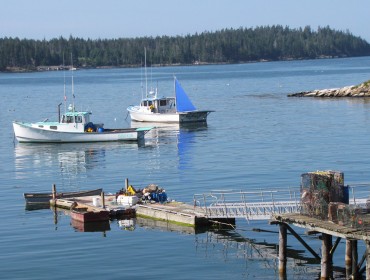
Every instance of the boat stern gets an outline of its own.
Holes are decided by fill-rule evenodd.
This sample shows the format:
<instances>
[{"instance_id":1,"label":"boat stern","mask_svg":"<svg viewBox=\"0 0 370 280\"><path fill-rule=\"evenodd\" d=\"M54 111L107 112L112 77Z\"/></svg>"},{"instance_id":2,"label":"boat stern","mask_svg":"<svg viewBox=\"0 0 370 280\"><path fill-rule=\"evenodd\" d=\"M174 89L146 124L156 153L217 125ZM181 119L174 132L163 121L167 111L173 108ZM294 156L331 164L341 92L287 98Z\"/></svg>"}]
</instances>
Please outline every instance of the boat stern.
<instances>
[{"instance_id":1,"label":"boat stern","mask_svg":"<svg viewBox=\"0 0 370 280\"><path fill-rule=\"evenodd\" d=\"M185 112L179 113L179 119L180 123L191 122L207 122L207 117L212 111L188 111L190 112Z\"/></svg>"}]
</instances>

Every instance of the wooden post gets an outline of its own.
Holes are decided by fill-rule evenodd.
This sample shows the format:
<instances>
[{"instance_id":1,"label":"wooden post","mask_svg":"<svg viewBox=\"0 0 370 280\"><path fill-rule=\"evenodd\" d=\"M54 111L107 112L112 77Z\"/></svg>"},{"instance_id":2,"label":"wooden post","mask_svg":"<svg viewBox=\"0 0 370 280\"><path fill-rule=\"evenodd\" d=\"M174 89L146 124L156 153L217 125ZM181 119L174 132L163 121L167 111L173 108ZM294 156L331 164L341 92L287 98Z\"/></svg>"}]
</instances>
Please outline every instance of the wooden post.
<instances>
[{"instance_id":1,"label":"wooden post","mask_svg":"<svg viewBox=\"0 0 370 280\"><path fill-rule=\"evenodd\" d=\"M321 268L321 275L320 279L322 280L327 279L332 279L332 257L330 253L332 245L332 235L322 233L322 249Z\"/></svg>"},{"instance_id":2,"label":"wooden post","mask_svg":"<svg viewBox=\"0 0 370 280\"><path fill-rule=\"evenodd\" d=\"M352 272L352 245L351 240L346 239L348 240L346 240L345 258L346 277L346 279L350 279Z\"/></svg>"},{"instance_id":3,"label":"wooden post","mask_svg":"<svg viewBox=\"0 0 370 280\"><path fill-rule=\"evenodd\" d=\"M353 240L351 241L352 245L352 275L353 279L357 279L358 271L357 262L358 264L358 259L357 240Z\"/></svg>"},{"instance_id":4,"label":"wooden post","mask_svg":"<svg viewBox=\"0 0 370 280\"><path fill-rule=\"evenodd\" d=\"M368 241L364 242L366 243L366 280L370 280L370 242Z\"/></svg>"},{"instance_id":5,"label":"wooden post","mask_svg":"<svg viewBox=\"0 0 370 280\"><path fill-rule=\"evenodd\" d=\"M105 208L105 196L104 192L101 192L102 207L104 210Z\"/></svg>"},{"instance_id":6,"label":"wooden post","mask_svg":"<svg viewBox=\"0 0 370 280\"><path fill-rule=\"evenodd\" d=\"M281 223L279 225L279 277L285 279L286 277L286 273L287 255L287 228L285 224Z\"/></svg>"},{"instance_id":7,"label":"wooden post","mask_svg":"<svg viewBox=\"0 0 370 280\"><path fill-rule=\"evenodd\" d=\"M54 183L52 186L52 199L55 200L56 198L56 186Z\"/></svg>"}]
</instances>

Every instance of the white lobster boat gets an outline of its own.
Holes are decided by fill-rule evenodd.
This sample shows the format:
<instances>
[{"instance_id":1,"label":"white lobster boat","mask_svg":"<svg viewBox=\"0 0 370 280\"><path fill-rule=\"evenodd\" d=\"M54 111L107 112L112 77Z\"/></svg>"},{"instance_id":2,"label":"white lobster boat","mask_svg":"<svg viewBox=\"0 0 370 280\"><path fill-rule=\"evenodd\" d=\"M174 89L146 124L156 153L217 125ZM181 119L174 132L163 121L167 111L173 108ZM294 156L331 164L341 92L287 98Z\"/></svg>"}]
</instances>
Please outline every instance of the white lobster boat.
<instances>
[{"instance_id":1,"label":"white lobster boat","mask_svg":"<svg viewBox=\"0 0 370 280\"><path fill-rule=\"evenodd\" d=\"M125 141L139 141L144 140L144 135L151 129L150 127L132 128L116 128L112 129L104 128L102 124L95 124L90 121L91 112L86 112L74 111L70 106L69 111L61 116L60 121L56 122L45 121L33 123L16 121L13 122L14 133L18 142L30 142L49 143L92 142Z\"/></svg>"},{"instance_id":2,"label":"white lobster boat","mask_svg":"<svg viewBox=\"0 0 370 280\"><path fill-rule=\"evenodd\" d=\"M145 98L142 99L140 105L137 106L131 105L127 109L130 114L131 120L142 122L157 122L174 123L197 122L207 122L207 116L214 111L206 110L197 110L185 92L176 78L174 78L175 88L175 97L157 97L157 89L148 92Z\"/></svg>"},{"instance_id":3,"label":"white lobster boat","mask_svg":"<svg viewBox=\"0 0 370 280\"><path fill-rule=\"evenodd\" d=\"M130 105L127 109L130 115L132 121L145 122L168 123L179 123L202 122L207 122L207 116L214 111L206 110L197 110L176 78L174 76L174 85L175 97L158 97L158 92L157 88L154 90L152 89L148 91L147 83L146 64L146 49L145 51L145 69L146 89L145 96L141 101L139 105Z\"/></svg>"},{"instance_id":4,"label":"white lobster boat","mask_svg":"<svg viewBox=\"0 0 370 280\"><path fill-rule=\"evenodd\" d=\"M29 122L13 121L14 134L18 142L61 143L69 143L73 142L77 143L84 142L98 142L121 141L139 141L144 140L144 135L152 128L104 128L102 124L95 124L90 121L91 112L81 111L75 111L74 100L75 96L74 91L73 74L72 76L72 88L73 104L68 106L68 111L66 107L65 112L61 117L60 110L61 102L58 106L58 121L51 122L47 120L40 122L31 123ZM64 88L64 97L65 107L67 99L65 85ZM64 84L65 82L65 74L64 76Z\"/></svg>"}]
</instances>

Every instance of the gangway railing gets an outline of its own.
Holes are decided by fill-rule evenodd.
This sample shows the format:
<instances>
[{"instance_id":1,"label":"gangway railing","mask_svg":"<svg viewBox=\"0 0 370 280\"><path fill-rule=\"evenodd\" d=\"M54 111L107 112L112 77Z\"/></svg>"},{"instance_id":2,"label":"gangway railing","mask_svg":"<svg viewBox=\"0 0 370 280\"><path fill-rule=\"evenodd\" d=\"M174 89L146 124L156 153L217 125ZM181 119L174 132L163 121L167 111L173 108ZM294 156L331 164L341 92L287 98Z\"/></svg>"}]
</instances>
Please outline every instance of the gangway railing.
<instances>
[{"instance_id":1,"label":"gangway railing","mask_svg":"<svg viewBox=\"0 0 370 280\"><path fill-rule=\"evenodd\" d=\"M194 195L194 206L198 208L207 218L244 218L248 220L262 220L269 219L274 215L278 214L299 213L302 211L300 200L301 196L299 187L290 187L283 189L275 189L271 190L261 189L249 189L248 191L218 190L212 191L208 193ZM348 186L349 204L358 207L369 207L370 184L360 186L358 185Z\"/></svg>"},{"instance_id":2,"label":"gangway railing","mask_svg":"<svg viewBox=\"0 0 370 280\"><path fill-rule=\"evenodd\" d=\"M269 219L273 214L294 213L300 212L300 193L298 188L294 189L289 188L285 190L265 190L235 191L215 191L205 194L194 194L194 205L202 209L205 214L208 218L245 218L249 220L262 219Z\"/></svg>"}]
</instances>

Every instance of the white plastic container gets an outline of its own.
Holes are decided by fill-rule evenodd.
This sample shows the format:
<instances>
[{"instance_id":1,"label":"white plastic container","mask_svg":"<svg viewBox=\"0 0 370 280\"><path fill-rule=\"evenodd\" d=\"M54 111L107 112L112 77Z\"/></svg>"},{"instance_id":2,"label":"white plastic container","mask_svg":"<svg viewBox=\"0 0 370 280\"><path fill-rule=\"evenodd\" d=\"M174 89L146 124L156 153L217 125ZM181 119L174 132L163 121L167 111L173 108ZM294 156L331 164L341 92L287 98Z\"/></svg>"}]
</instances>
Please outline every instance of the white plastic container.
<instances>
[{"instance_id":1,"label":"white plastic container","mask_svg":"<svg viewBox=\"0 0 370 280\"><path fill-rule=\"evenodd\" d=\"M137 204L138 200L139 201L138 197L135 196L131 196L119 195L117 199L117 203L122 205L126 205L131 206Z\"/></svg>"},{"instance_id":2,"label":"white plastic container","mask_svg":"<svg viewBox=\"0 0 370 280\"><path fill-rule=\"evenodd\" d=\"M100 197L93 197L93 205L96 207L100 207L101 206Z\"/></svg>"}]
</instances>

